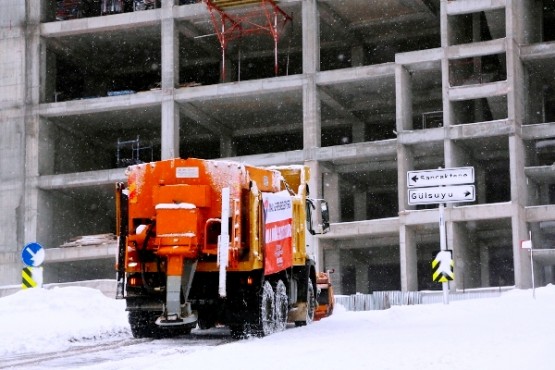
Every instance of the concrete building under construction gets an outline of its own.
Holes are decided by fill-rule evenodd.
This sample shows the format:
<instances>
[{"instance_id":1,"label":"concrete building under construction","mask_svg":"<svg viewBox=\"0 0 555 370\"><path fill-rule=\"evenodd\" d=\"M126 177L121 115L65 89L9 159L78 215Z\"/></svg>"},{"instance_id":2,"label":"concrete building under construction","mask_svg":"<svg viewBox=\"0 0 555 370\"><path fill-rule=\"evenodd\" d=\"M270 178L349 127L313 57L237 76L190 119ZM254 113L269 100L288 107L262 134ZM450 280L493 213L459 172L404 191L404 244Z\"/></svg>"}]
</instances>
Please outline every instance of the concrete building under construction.
<instances>
[{"instance_id":1,"label":"concrete building under construction","mask_svg":"<svg viewBox=\"0 0 555 370\"><path fill-rule=\"evenodd\" d=\"M333 269L336 294L390 290L441 289L441 284L432 281L431 259L441 246L438 204L409 204L407 172L443 168L472 167L475 175L475 202L447 203L444 211L446 247L453 251L455 280L451 285L459 289L515 285L520 288L555 282L555 35L555 3L550 0L198 0L1 0L0 11L0 285L17 284L21 279L21 250L27 243L38 242L46 248L45 283L114 277L115 225L114 182L123 181L125 164L178 157L225 158L256 165L308 164L312 173L311 193L329 200L333 230L319 239L319 269ZM534 255L521 246L531 236Z\"/></svg>"}]
</instances>

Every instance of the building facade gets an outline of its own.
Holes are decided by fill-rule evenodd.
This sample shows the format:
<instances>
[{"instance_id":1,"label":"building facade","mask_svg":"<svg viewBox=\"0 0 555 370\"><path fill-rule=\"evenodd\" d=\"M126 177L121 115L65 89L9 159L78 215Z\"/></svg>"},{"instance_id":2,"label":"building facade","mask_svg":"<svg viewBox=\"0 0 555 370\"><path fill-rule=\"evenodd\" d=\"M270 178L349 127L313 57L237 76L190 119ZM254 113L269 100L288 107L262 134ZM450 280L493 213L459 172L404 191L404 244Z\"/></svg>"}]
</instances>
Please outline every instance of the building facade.
<instances>
[{"instance_id":1,"label":"building facade","mask_svg":"<svg viewBox=\"0 0 555 370\"><path fill-rule=\"evenodd\" d=\"M409 205L407 172L441 168L473 167L475 175L476 201L445 205L446 247L454 252L455 279L451 286L458 289L513 285L523 289L535 284L555 283L555 145L555 32L550 25L555 19L555 6L550 0L358 0L202 1L164 0L156 2L121 0L3 0L0 6L0 252L0 285L20 282L21 250L26 243L37 241L47 248L45 282L113 277L113 249L74 247L58 248L79 237L115 233L114 183L124 180L124 164L177 157L226 158L257 165L307 164L312 168L311 195L325 197L331 205L332 231L319 239L319 269L332 269L337 294L391 290L441 289L441 285L432 281L431 259L440 246L439 205ZM535 257L520 245L531 236ZM256 24L257 31L247 32L247 24ZM232 33L238 23L244 33ZM56 251L61 257L48 259Z\"/></svg>"}]
</instances>

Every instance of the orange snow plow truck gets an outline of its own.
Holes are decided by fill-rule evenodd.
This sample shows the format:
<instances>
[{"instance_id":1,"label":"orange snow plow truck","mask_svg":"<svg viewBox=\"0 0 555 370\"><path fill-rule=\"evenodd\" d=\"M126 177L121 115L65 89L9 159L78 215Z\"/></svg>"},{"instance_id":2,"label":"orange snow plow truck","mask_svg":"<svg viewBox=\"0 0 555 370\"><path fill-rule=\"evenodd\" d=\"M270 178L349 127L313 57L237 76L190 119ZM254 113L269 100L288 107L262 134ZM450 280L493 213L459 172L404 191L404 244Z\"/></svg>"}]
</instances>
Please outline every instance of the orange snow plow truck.
<instances>
[{"instance_id":1,"label":"orange snow plow truck","mask_svg":"<svg viewBox=\"0 0 555 370\"><path fill-rule=\"evenodd\" d=\"M189 158L166 160L130 166L126 171L127 183L116 183L116 205L118 236L117 279L117 297L126 300L132 334L136 337L155 337L187 333L197 325L202 329L226 324L235 338L253 334L261 336L285 329L288 322L305 325L313 320L317 304L316 297L317 287L315 262L310 256L314 235L329 231L328 205L324 200L309 198L309 169L305 165L262 168L231 162Z\"/></svg>"}]
</instances>

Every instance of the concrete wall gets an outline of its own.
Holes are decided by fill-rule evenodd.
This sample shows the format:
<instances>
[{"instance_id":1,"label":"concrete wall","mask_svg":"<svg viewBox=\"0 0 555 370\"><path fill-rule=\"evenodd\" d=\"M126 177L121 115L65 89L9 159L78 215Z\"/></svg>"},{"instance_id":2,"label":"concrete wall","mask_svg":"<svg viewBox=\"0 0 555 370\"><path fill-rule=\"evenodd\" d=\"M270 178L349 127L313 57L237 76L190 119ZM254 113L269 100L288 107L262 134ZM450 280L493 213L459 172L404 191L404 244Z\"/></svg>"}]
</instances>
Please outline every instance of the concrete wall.
<instances>
[{"instance_id":1,"label":"concrete wall","mask_svg":"<svg viewBox=\"0 0 555 370\"><path fill-rule=\"evenodd\" d=\"M0 226L0 285L15 283L20 276L19 254L24 242L25 205L24 200L25 172L25 118L29 111L26 104L27 88L26 67L28 62L27 57L26 26L26 2L17 0L4 0L0 14L0 168Z\"/></svg>"}]
</instances>

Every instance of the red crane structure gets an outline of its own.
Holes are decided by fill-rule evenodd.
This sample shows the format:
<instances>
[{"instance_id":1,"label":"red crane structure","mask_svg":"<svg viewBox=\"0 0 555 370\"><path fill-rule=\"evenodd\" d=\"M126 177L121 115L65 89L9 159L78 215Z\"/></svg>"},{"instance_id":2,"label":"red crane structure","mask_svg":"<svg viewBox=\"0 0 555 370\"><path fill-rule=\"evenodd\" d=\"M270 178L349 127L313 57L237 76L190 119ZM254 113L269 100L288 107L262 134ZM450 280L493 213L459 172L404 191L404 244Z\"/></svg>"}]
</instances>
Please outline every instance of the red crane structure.
<instances>
[{"instance_id":1,"label":"red crane structure","mask_svg":"<svg viewBox=\"0 0 555 370\"><path fill-rule=\"evenodd\" d=\"M215 31L221 46L222 56L222 81L225 80L226 73L225 60L226 49L229 41L240 38L246 35L256 33L269 33L272 37L274 41L274 72L277 77L279 72L278 63L278 45L280 32L288 21L292 21L292 17L280 8L275 0L203 0L209 10Z\"/></svg>"}]
</instances>

